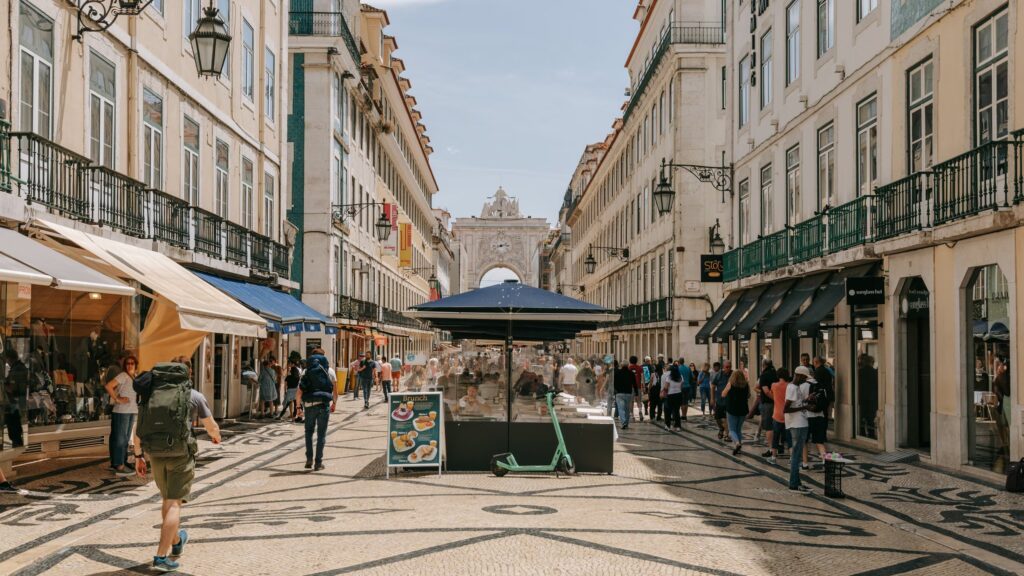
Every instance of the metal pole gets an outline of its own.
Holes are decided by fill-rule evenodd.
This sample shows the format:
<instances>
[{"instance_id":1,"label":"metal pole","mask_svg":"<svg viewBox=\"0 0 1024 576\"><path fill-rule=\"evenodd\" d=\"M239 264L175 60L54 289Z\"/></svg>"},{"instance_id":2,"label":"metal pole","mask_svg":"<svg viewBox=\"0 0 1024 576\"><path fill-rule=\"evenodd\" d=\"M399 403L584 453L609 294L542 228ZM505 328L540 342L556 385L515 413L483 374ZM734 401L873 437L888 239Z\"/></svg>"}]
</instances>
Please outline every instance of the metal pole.
<instances>
[{"instance_id":1,"label":"metal pole","mask_svg":"<svg viewBox=\"0 0 1024 576\"><path fill-rule=\"evenodd\" d=\"M512 385L511 381L513 372L512 369L512 345L513 341L512 332L512 321L510 315L507 325L507 329L505 343L507 391L506 400L507 407L506 420L506 453L511 453L511 422L512 400Z\"/></svg>"}]
</instances>

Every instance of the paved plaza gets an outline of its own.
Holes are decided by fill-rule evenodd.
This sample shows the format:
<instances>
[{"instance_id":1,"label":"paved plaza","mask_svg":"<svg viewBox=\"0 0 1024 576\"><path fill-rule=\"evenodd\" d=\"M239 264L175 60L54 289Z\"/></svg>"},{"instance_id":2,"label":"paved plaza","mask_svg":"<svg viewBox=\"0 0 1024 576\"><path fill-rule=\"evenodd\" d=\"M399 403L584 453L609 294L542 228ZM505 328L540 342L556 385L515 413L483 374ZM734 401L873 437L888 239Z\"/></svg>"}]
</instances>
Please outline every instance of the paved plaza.
<instances>
[{"instance_id":1,"label":"paved plaza","mask_svg":"<svg viewBox=\"0 0 1024 576\"><path fill-rule=\"evenodd\" d=\"M344 400L332 420L323 473L303 471L301 425L286 423L239 424L227 428L220 447L203 441L193 501L185 507L183 523L191 534L180 573L197 575L446 573L451 574L785 574L789 575L902 574L1024 574L1024 498L1003 493L999 488L914 465L882 464L861 453L843 480L848 498L834 501L821 495L822 472L809 473L815 496L790 493L784 482L785 471L752 455L764 448L749 446L749 453L735 458L698 415L677 435L647 423L633 425L619 437L613 475L493 477L489 474L404 474L386 481L383 466L385 407L378 403L364 413L361 402ZM159 501L152 483L114 478L104 470L105 459L48 461L20 468L18 483L27 493L0 496L0 574L28 575L148 573L157 535Z\"/></svg>"}]
</instances>

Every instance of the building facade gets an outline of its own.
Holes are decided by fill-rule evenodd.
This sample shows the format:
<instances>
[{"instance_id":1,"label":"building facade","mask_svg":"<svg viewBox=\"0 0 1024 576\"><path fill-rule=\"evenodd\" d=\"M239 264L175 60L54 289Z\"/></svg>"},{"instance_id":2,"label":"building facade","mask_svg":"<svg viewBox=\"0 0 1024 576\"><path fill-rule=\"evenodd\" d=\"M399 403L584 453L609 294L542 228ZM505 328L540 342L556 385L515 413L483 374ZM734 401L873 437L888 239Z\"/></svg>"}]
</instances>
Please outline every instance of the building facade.
<instances>
[{"instance_id":1,"label":"building facade","mask_svg":"<svg viewBox=\"0 0 1024 576\"><path fill-rule=\"evenodd\" d=\"M200 15L200 1L154 1L138 16L122 16L106 31L79 31L75 4L54 0L12 0L0 2L0 26L9 37L0 47L0 222L4 228L41 238L48 223L100 237L117 245L154 251L154 260L218 276L242 279L282 290L298 287L289 280L290 230L283 216L290 199L281 172L288 156L284 136L287 95L280 80L287 77L287 15L284 3L240 0L216 2L233 38L224 74L218 79L199 78L188 37ZM150 342L160 304L172 301L154 285L133 280L106 270L128 285L133 296L117 296L84 287L77 293L66 285L46 285L8 275L3 283L3 347L17 351L43 378L29 397L27 451L48 454L103 445L108 428L98 361L115 361L122 350L139 351L140 340ZM209 397L218 418L248 412L249 390L240 383L241 366L271 355L282 356L295 346L281 329L251 331L215 327L213 321L205 330L193 325L197 367L194 382Z\"/></svg>"},{"instance_id":2,"label":"building facade","mask_svg":"<svg viewBox=\"0 0 1024 576\"><path fill-rule=\"evenodd\" d=\"M438 189L428 158L432 152L402 60L394 55L398 42L384 31L389 22L386 12L352 0L311 0L291 3L290 60L293 71L289 117L289 141L292 147L291 183L295 200L289 212L289 220L298 230L292 280L302 284L302 301L339 321L338 334L327 335L322 343L342 367L352 361L360 351L407 357L416 362L424 361L431 349L433 336L423 325L401 314L407 307L429 300L435 265L433 237L437 227L431 200ZM392 224L389 235L382 240L378 224L382 218Z\"/></svg>"},{"instance_id":3,"label":"building facade","mask_svg":"<svg viewBox=\"0 0 1024 576\"><path fill-rule=\"evenodd\" d=\"M622 318L617 324L580 337L575 349L582 354L664 354L698 362L710 357L709 347L695 344L694 336L720 297L721 285L701 282L701 256L710 250L709 224L728 216L727 197L681 169L669 174L676 195L671 211L662 215L653 202L662 160L691 165L720 167L726 164L727 118L722 99L722 76L727 68L723 3L693 0L644 0L638 3L634 17L641 26L625 65L630 77L629 98L605 141L587 146L570 184L570 194L563 207L562 238L552 257L562 263L555 283L572 289L567 293L620 312ZM591 258L595 262L591 272L586 264Z\"/></svg>"},{"instance_id":4,"label":"building facade","mask_svg":"<svg viewBox=\"0 0 1024 576\"><path fill-rule=\"evenodd\" d=\"M1018 1L818 1L762 2L738 2L730 23L728 95L736 193L733 197L729 252L724 256L727 298L700 335L719 344L722 355L748 364L753 374L761 357L792 367L803 353L825 356L836 370L837 400L833 416L836 437L882 451L903 451L938 465L996 475L1024 452L1020 379L1012 369L1019 356L1017 303L1024 251L1020 201L1024 199L1022 95L1013 87L1024 71L1020 57L1024 7Z\"/></svg>"}]
</instances>

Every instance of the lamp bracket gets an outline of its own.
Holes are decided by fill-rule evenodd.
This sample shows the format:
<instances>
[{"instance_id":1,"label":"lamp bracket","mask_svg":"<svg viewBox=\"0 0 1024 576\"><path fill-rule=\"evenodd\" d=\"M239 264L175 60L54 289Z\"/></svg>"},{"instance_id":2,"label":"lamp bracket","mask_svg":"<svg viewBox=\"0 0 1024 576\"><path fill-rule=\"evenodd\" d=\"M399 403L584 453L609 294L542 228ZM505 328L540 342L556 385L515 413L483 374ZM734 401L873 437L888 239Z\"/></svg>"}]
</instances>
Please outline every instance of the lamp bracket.
<instances>
[{"instance_id":1,"label":"lamp bracket","mask_svg":"<svg viewBox=\"0 0 1024 576\"><path fill-rule=\"evenodd\" d=\"M71 37L81 43L86 32L102 32L111 27L120 15L136 16L147 8L154 0L84 0L79 3L77 9L77 33Z\"/></svg>"},{"instance_id":2,"label":"lamp bracket","mask_svg":"<svg viewBox=\"0 0 1024 576\"><path fill-rule=\"evenodd\" d=\"M733 167L731 164L727 166L713 166L677 163L663 159L661 164L663 177L667 169L681 169L688 172L702 182L709 183L717 190L722 192L723 203L725 192L733 193Z\"/></svg>"},{"instance_id":3,"label":"lamp bracket","mask_svg":"<svg viewBox=\"0 0 1024 576\"><path fill-rule=\"evenodd\" d=\"M383 211L384 203L372 202L364 202L360 203L336 204L332 205L332 219L342 223L348 218L353 218L368 207L374 207L379 206Z\"/></svg>"}]
</instances>

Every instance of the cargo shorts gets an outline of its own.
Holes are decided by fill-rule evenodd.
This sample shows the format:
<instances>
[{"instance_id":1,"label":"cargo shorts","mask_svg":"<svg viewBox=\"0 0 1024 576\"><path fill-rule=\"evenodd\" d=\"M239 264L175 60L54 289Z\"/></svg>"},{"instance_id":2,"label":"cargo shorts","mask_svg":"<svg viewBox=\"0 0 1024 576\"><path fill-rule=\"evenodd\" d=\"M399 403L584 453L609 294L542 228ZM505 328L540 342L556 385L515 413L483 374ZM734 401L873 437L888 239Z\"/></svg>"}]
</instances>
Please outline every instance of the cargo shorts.
<instances>
[{"instance_id":1,"label":"cargo shorts","mask_svg":"<svg viewBox=\"0 0 1024 576\"><path fill-rule=\"evenodd\" d=\"M178 457L167 458L149 457L148 463L161 496L164 500L179 500L186 501L190 500L191 488L195 473L195 456L180 456Z\"/></svg>"}]
</instances>

